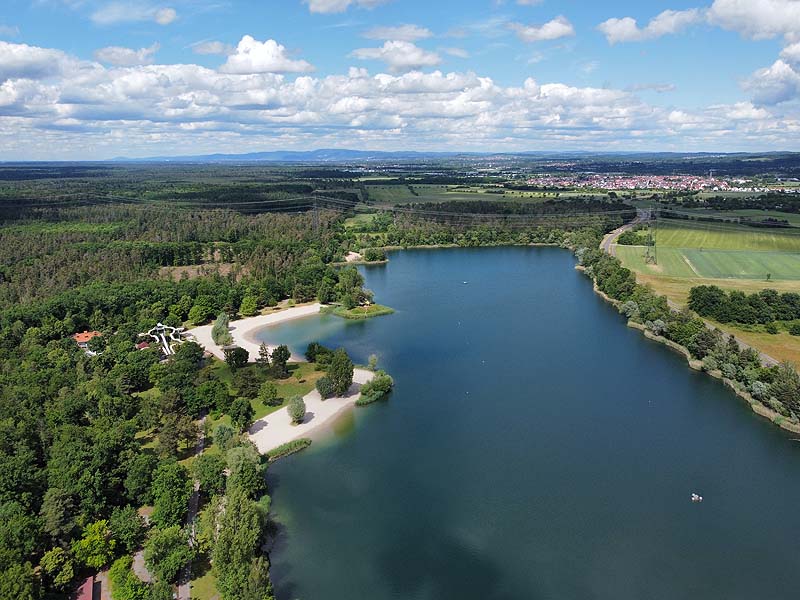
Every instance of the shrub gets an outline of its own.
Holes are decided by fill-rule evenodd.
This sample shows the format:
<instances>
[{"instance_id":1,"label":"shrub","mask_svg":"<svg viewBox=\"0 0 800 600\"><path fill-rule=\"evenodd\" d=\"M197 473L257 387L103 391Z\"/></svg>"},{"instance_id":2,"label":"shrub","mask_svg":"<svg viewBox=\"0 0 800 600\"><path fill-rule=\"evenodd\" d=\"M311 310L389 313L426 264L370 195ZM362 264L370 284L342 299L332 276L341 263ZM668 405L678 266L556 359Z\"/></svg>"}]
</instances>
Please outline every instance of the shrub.
<instances>
[{"instance_id":1,"label":"shrub","mask_svg":"<svg viewBox=\"0 0 800 600\"><path fill-rule=\"evenodd\" d=\"M115 561L109 571L109 576L111 583L111 596L113 600L146 600L148 597L148 588L146 584L139 580L132 570L132 558L128 555Z\"/></svg>"},{"instance_id":2,"label":"shrub","mask_svg":"<svg viewBox=\"0 0 800 600\"><path fill-rule=\"evenodd\" d=\"M736 366L730 363L726 363L721 366L721 370L724 377L730 380L737 380L737 370Z\"/></svg>"},{"instance_id":3,"label":"shrub","mask_svg":"<svg viewBox=\"0 0 800 600\"><path fill-rule=\"evenodd\" d=\"M272 462L278 459L300 451L311 445L312 440L305 438L291 441L276 448L266 453L268 461Z\"/></svg>"},{"instance_id":4,"label":"shrub","mask_svg":"<svg viewBox=\"0 0 800 600\"><path fill-rule=\"evenodd\" d=\"M332 380L328 376L324 376L316 382L316 388L320 395L323 400L332 397L334 393L333 384Z\"/></svg>"},{"instance_id":5,"label":"shrub","mask_svg":"<svg viewBox=\"0 0 800 600\"><path fill-rule=\"evenodd\" d=\"M800 336L800 323L796 323L792 325L791 325L789 329L789 333L793 336Z\"/></svg>"},{"instance_id":6,"label":"shrub","mask_svg":"<svg viewBox=\"0 0 800 600\"><path fill-rule=\"evenodd\" d=\"M306 412L306 406L301 396L293 396L289 403L288 410L293 423L297 424L302 423Z\"/></svg>"},{"instance_id":7,"label":"shrub","mask_svg":"<svg viewBox=\"0 0 800 600\"><path fill-rule=\"evenodd\" d=\"M751 395L756 399L760 400L764 399L767 395L768 391L768 385L760 381L754 381L750 386L749 390Z\"/></svg>"},{"instance_id":8,"label":"shrub","mask_svg":"<svg viewBox=\"0 0 800 600\"><path fill-rule=\"evenodd\" d=\"M765 329L766 333L773 335L778 334L779 332L778 326L774 322L770 322L765 325Z\"/></svg>"}]
</instances>

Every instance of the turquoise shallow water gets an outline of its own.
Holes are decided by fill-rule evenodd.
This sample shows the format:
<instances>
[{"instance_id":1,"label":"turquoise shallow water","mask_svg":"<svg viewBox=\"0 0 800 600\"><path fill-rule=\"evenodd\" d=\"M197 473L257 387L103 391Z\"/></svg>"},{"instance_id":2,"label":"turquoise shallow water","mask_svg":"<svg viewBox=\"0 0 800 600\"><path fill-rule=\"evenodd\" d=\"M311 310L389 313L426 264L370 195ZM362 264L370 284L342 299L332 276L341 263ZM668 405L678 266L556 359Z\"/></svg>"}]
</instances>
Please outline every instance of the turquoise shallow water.
<instances>
[{"instance_id":1,"label":"turquoise shallow water","mask_svg":"<svg viewBox=\"0 0 800 600\"><path fill-rule=\"evenodd\" d=\"M376 352L397 381L396 389L389 401L356 411L354 423L330 440L272 466L269 475L274 511L281 533L272 555L274 580L279 600L385 600L648 599L761 600L795 598L800 561L796 538L800 528L800 447L791 436L757 417L717 381L687 369L684 359L626 327L622 318L592 292L590 281L575 271L571 254L553 248L502 248L466 250L408 251L392 254L389 266L364 270L378 300L397 309L394 315L355 324L331 317L305 319L267 330L263 335L302 351L309 340L345 346L359 362ZM706 497L702 505L689 502L694 490Z\"/></svg>"}]
</instances>

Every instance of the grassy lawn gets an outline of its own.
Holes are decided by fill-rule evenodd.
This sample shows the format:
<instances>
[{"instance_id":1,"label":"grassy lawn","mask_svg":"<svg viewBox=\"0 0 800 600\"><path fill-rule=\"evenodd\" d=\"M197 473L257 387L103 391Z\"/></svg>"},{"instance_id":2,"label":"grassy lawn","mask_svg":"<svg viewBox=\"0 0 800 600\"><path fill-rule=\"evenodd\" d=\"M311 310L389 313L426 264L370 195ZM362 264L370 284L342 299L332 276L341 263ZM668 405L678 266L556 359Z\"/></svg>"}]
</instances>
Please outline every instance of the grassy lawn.
<instances>
[{"instance_id":1,"label":"grassy lawn","mask_svg":"<svg viewBox=\"0 0 800 600\"><path fill-rule=\"evenodd\" d=\"M317 370L315 365L311 363L291 363L287 366L291 376L285 379L271 379L277 385L279 397L283 400L281 406L266 406L257 399L249 400L255 413L254 419L257 420L283 408L292 397L296 395L304 396L315 389L316 383L326 373ZM235 394L232 384L233 375L227 365L221 361L215 361L213 367L216 371L219 378L228 384L231 389L231 393ZM225 414L215 419L210 416L207 420L208 425L212 434L215 427L221 424L231 425L230 417ZM213 443L206 449L212 452L217 451ZM247 369L259 369L258 365L248 365Z\"/></svg>"},{"instance_id":2,"label":"grassy lawn","mask_svg":"<svg viewBox=\"0 0 800 600\"><path fill-rule=\"evenodd\" d=\"M359 320L391 314L395 311L388 307L377 304L372 304L367 307L357 307L348 310L343 307L336 307L331 311L334 315L353 320Z\"/></svg>"},{"instance_id":3,"label":"grassy lawn","mask_svg":"<svg viewBox=\"0 0 800 600\"><path fill-rule=\"evenodd\" d=\"M210 564L197 562L194 566L195 573L193 573L191 584L190 596L191 600L219 600L220 596L216 588L216 580L211 571Z\"/></svg>"}]
</instances>

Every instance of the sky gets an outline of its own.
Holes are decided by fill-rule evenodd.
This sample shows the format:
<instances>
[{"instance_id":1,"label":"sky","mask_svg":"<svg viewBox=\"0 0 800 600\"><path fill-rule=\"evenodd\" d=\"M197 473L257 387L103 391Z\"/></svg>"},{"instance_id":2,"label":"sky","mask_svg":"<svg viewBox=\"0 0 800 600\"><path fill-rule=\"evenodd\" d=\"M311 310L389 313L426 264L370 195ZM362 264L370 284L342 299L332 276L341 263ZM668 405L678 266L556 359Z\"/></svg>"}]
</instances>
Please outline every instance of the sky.
<instances>
[{"instance_id":1,"label":"sky","mask_svg":"<svg viewBox=\"0 0 800 600\"><path fill-rule=\"evenodd\" d=\"M76 160L331 148L389 150L514 152L519 151L800 151L800 0L608 1L564 0L1 0L0 5L0 160Z\"/></svg>"}]
</instances>

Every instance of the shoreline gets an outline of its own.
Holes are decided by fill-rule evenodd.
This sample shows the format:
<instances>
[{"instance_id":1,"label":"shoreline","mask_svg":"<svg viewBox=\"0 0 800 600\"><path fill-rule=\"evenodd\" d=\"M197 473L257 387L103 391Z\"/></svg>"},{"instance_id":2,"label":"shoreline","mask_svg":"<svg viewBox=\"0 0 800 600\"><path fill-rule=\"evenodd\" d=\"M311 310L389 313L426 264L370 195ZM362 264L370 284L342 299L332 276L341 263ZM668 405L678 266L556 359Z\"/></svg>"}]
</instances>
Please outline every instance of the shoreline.
<instances>
[{"instance_id":1,"label":"shoreline","mask_svg":"<svg viewBox=\"0 0 800 600\"><path fill-rule=\"evenodd\" d=\"M281 324L293 320L320 314L323 305L318 302L313 304L289 308L266 314L259 315L229 322L229 330L233 340L233 344L248 351L249 362L253 362L259 357L260 343L255 337L257 333L271 326ZM221 360L225 359L223 349L214 342L211 333L213 324L198 327L187 331L186 334L199 344L206 350ZM304 358L293 355L291 360L295 362L304 362ZM272 351L278 346L267 344L268 348Z\"/></svg>"},{"instance_id":2,"label":"shoreline","mask_svg":"<svg viewBox=\"0 0 800 600\"><path fill-rule=\"evenodd\" d=\"M306 416L302 424L292 425L288 411L288 407L284 407L254 422L248 430L248 437L256 446L259 452L264 455L282 445L299 439L311 437L315 433L332 424L345 413L355 408L356 402L360 396L361 386L371 380L375 374L367 369L355 368L353 382L345 396L329 398L323 401L317 389L313 390L303 397L306 407Z\"/></svg>"},{"instance_id":3,"label":"shoreline","mask_svg":"<svg viewBox=\"0 0 800 600\"><path fill-rule=\"evenodd\" d=\"M741 389L736 383L724 377L720 371L708 371L704 369L701 361L693 359L688 349L677 343L662 336L655 335L646 329L644 325L628 319L627 326L640 331L647 339L663 345L684 356L690 369L704 373L723 382L736 396L745 401L753 412L759 416L769 420L772 424L792 433L800 433L800 424L796 423L753 398L751 394ZM605 301L618 309L622 303L611 298L597 287L596 282L592 279L594 292ZM585 268L580 265L576 265L575 269L581 272L585 272Z\"/></svg>"}]
</instances>

